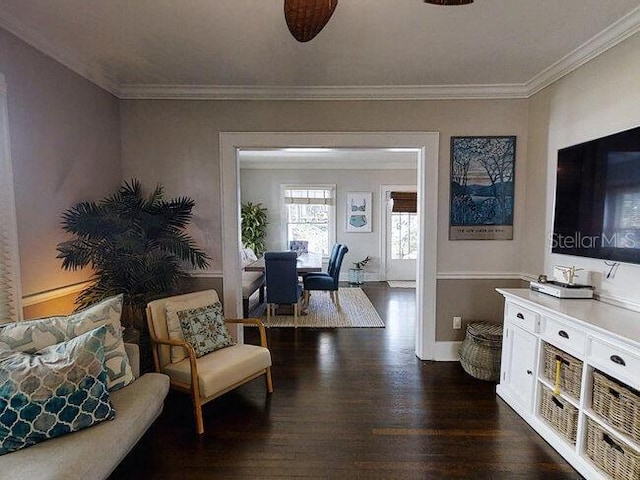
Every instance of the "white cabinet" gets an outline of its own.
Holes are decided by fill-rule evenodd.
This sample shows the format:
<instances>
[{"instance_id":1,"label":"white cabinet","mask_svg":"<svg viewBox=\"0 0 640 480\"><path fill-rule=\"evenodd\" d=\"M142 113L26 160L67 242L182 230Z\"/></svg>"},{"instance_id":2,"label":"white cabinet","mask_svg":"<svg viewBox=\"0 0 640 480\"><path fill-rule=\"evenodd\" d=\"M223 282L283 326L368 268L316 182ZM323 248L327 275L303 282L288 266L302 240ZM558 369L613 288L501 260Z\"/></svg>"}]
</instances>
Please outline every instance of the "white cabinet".
<instances>
[{"instance_id":1,"label":"white cabinet","mask_svg":"<svg viewBox=\"0 0 640 480\"><path fill-rule=\"evenodd\" d=\"M602 395L600 372L606 374L610 381L618 382L631 398L640 417L640 398L635 396L640 386L640 313L605 304L594 300L577 300L559 299L525 289L497 289L505 298L504 334L500 381L496 392L554 448L588 480L612 479L594 459L594 442L608 450L632 467L630 478L640 478L640 435L630 433L629 428L616 426L594 406L596 393ZM572 386L553 395L554 388L564 384L554 379L561 368L572 377ZM563 421L553 422L559 415Z\"/></svg>"},{"instance_id":2,"label":"white cabinet","mask_svg":"<svg viewBox=\"0 0 640 480\"><path fill-rule=\"evenodd\" d=\"M537 337L506 320L503 331L503 348L501 366L500 387L515 401L524 412L532 412L537 366Z\"/></svg>"}]
</instances>

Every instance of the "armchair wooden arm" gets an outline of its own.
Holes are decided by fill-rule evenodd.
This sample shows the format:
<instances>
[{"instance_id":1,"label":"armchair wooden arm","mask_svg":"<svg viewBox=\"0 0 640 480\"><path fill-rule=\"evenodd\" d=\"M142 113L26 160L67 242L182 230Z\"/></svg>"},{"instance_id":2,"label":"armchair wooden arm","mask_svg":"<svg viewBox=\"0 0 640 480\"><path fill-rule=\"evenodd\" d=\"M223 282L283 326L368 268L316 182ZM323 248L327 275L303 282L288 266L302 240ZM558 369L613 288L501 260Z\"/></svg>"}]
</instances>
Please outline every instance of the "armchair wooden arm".
<instances>
[{"instance_id":1,"label":"armchair wooden arm","mask_svg":"<svg viewBox=\"0 0 640 480\"><path fill-rule=\"evenodd\" d=\"M266 334L266 330L264 325L262 321L256 318L244 318L242 319L236 318L232 319L225 319L225 322L231 324L240 324L253 325L258 327L260 336L260 345L263 347L268 348Z\"/></svg>"},{"instance_id":2,"label":"armchair wooden arm","mask_svg":"<svg viewBox=\"0 0 640 480\"><path fill-rule=\"evenodd\" d=\"M200 390L198 378L198 371L195 350L188 342L168 339L161 339L157 338L154 332L150 330L151 341L157 344L162 344L172 346L180 346L184 348L189 358L191 378L191 382L190 389L194 399L196 398L200 398ZM153 352L156 362L156 369L158 373L162 373L157 356L157 351L155 348Z\"/></svg>"}]
</instances>

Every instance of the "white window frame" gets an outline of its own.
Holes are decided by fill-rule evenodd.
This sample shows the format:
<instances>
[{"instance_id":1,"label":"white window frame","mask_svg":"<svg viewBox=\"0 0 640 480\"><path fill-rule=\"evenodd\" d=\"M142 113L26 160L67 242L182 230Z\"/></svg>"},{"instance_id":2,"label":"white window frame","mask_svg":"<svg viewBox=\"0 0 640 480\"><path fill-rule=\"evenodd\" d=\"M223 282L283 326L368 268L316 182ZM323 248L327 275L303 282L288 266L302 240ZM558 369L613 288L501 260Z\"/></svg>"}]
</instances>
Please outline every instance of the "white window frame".
<instances>
[{"instance_id":1,"label":"white window frame","mask_svg":"<svg viewBox=\"0 0 640 480\"><path fill-rule=\"evenodd\" d=\"M280 184L280 191L281 231L281 243L284 250L288 250L288 215L285 200L285 191L298 189L303 190L330 190L332 200L330 204L328 250L328 254L322 256L325 260L330 254L332 246L336 241L336 218L337 214L336 203L336 184Z\"/></svg>"},{"instance_id":2,"label":"white window frame","mask_svg":"<svg viewBox=\"0 0 640 480\"><path fill-rule=\"evenodd\" d=\"M7 88L4 77L0 73L0 282L4 283L0 291L0 324L22 320L22 305L20 271L18 248L17 225L15 204L13 172L11 156L7 101Z\"/></svg>"}]
</instances>

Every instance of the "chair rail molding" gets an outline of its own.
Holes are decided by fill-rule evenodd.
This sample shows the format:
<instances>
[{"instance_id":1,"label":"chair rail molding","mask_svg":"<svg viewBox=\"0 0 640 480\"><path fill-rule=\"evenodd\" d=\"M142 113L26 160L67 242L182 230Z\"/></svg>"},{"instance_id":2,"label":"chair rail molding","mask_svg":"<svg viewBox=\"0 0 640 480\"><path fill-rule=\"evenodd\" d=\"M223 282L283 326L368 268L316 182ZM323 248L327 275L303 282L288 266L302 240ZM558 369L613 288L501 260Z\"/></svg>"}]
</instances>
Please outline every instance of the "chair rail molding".
<instances>
[{"instance_id":1,"label":"chair rail molding","mask_svg":"<svg viewBox=\"0 0 640 480\"><path fill-rule=\"evenodd\" d=\"M93 282L89 281L86 281L69 285L27 295L23 296L21 304L23 308L39 304L60 298L80 292L89 286Z\"/></svg>"},{"instance_id":2,"label":"chair rail molding","mask_svg":"<svg viewBox=\"0 0 640 480\"><path fill-rule=\"evenodd\" d=\"M437 272L437 280L455 280L488 279L525 279L523 274L519 272L492 272L470 271L460 271L456 272Z\"/></svg>"}]
</instances>

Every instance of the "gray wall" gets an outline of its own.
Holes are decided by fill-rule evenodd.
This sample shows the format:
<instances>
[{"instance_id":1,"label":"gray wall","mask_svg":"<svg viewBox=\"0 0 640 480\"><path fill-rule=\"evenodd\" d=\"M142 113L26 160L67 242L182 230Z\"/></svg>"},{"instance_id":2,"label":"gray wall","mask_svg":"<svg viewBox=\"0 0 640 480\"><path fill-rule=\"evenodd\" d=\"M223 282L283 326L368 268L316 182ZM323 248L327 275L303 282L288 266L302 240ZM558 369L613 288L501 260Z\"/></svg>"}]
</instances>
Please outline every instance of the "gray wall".
<instances>
[{"instance_id":1,"label":"gray wall","mask_svg":"<svg viewBox=\"0 0 640 480\"><path fill-rule=\"evenodd\" d=\"M194 235L213 257L212 271L221 271L221 220L219 132L266 131L298 132L319 131L440 131L438 243L438 271L474 271L509 272L520 271L520 251L523 240L524 185L527 135L527 100L453 101L169 101L126 100L121 103L123 177L136 176L151 184L160 181L166 185L168 194L190 194L196 201ZM506 242L448 241L449 146L450 135L472 135L514 134L518 136L516 195L515 240Z\"/></svg>"},{"instance_id":2,"label":"gray wall","mask_svg":"<svg viewBox=\"0 0 640 480\"><path fill-rule=\"evenodd\" d=\"M621 264L613 278L606 279L608 268L604 261L549 253L551 236L558 149L638 126L640 122L640 32L573 72L530 99L529 104L529 151L527 197L527 242L523 257L527 260L527 270L551 274L554 265L572 265L593 272L598 294L603 298L640 311L640 265Z\"/></svg>"},{"instance_id":3,"label":"gray wall","mask_svg":"<svg viewBox=\"0 0 640 480\"><path fill-rule=\"evenodd\" d=\"M474 279L456 280L438 279L436 289L437 295L436 316L438 320L436 327L436 340L441 341L458 341L464 339L466 326L470 323L480 321L494 323L503 323L504 298L495 292L495 288L523 288L528 287L528 283L518 279ZM453 316L462 316L462 328L458 330L453 329Z\"/></svg>"},{"instance_id":4,"label":"gray wall","mask_svg":"<svg viewBox=\"0 0 640 480\"><path fill-rule=\"evenodd\" d=\"M8 89L8 113L14 176L23 296L38 293L86 280L91 272L62 272L59 261L56 257L56 245L65 238L59 226L61 213L75 203L87 199L96 199L110 192L119 185L121 179L119 105L116 98L23 42L0 28L0 72L5 76Z\"/></svg>"},{"instance_id":5,"label":"gray wall","mask_svg":"<svg viewBox=\"0 0 640 480\"><path fill-rule=\"evenodd\" d=\"M221 214L219 132L393 131L440 131L437 268L439 273L455 272L462 281L470 273L491 272L499 278L502 274L513 274L521 271L521 253L524 243L524 200L527 154L527 100L411 101L180 101L126 100L121 104L123 173L125 178L136 176L150 184L162 181L170 195L188 194L196 199L194 237L213 256L212 273L221 272ZM517 135L515 232L513 241L448 241L450 136L455 135L508 135ZM462 296L484 302L486 290L478 296L477 290L464 282L455 291ZM451 326L451 319L438 317L437 324L443 338L454 338L459 332L445 332Z\"/></svg>"}]
</instances>

